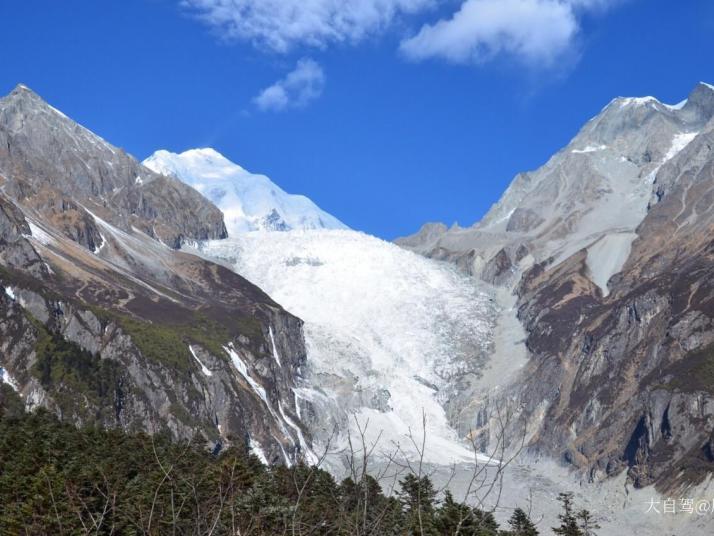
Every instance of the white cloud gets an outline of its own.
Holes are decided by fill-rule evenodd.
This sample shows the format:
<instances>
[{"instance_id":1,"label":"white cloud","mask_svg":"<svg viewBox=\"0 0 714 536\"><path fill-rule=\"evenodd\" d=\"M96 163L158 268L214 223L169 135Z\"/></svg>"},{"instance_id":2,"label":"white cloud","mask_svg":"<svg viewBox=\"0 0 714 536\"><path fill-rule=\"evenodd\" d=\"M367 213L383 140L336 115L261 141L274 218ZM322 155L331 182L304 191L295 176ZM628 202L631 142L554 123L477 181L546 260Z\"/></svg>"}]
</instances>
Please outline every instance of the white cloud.
<instances>
[{"instance_id":1,"label":"white cloud","mask_svg":"<svg viewBox=\"0 0 714 536\"><path fill-rule=\"evenodd\" d=\"M435 4L441 0L182 0L182 4L198 15L202 20L228 38L251 42L260 47L264 47L283 53L301 45L323 47L336 42L357 42L390 26L399 15L415 13Z\"/></svg>"},{"instance_id":2,"label":"white cloud","mask_svg":"<svg viewBox=\"0 0 714 536\"><path fill-rule=\"evenodd\" d=\"M487 61L499 55L512 56L532 66L549 68L559 59L571 52L580 29L579 19L586 10L601 10L612 4L614 0L465 0L458 11L451 17L423 27L416 35L402 42L400 49L407 58L414 60L422 60L430 58L442 58L455 63L477 63Z\"/></svg>"},{"instance_id":3,"label":"white cloud","mask_svg":"<svg viewBox=\"0 0 714 536\"><path fill-rule=\"evenodd\" d=\"M577 23L571 7L555 0L467 0L451 19L440 21L432 25L425 25L417 35L402 42L401 50L409 59L420 60L432 57L442 57L454 62L462 63L485 60L501 52L511 53L529 60L542 59L548 63L559 53L566 48L577 31Z\"/></svg>"},{"instance_id":4,"label":"white cloud","mask_svg":"<svg viewBox=\"0 0 714 536\"><path fill-rule=\"evenodd\" d=\"M318 63L308 57L299 60L294 70L277 82L262 91L254 100L255 105L262 111L282 111L289 108L303 107L321 95L324 89L325 81L324 71Z\"/></svg>"},{"instance_id":5,"label":"white cloud","mask_svg":"<svg viewBox=\"0 0 714 536\"><path fill-rule=\"evenodd\" d=\"M530 66L547 68L557 63L575 49L581 28L580 21L584 14L602 11L625 0L181 0L181 4L225 38L249 42L259 47L281 53L286 53L297 47L314 47L323 48L335 43L356 43L394 26L407 15L424 15L430 8L439 7L445 9L457 2L458 6L451 16L423 26L416 34L402 41L400 49L404 56L413 60L440 58L456 63L481 63L500 56L514 57ZM284 90L279 86L269 89L264 99L278 103L290 101Z\"/></svg>"}]
</instances>

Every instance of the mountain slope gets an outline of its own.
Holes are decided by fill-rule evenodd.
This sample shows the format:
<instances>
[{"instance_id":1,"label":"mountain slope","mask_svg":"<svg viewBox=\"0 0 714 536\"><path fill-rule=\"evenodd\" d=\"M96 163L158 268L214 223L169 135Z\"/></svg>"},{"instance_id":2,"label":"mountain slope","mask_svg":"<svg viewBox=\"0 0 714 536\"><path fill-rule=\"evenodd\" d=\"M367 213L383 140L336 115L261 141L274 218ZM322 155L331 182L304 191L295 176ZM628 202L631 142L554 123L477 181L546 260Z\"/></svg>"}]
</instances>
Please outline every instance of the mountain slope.
<instances>
[{"instance_id":1,"label":"mountain slope","mask_svg":"<svg viewBox=\"0 0 714 536\"><path fill-rule=\"evenodd\" d=\"M622 265L639 224L644 219L651 201L656 200L660 186L653 187L659 172L688 145L705 126L714 113L714 89L706 84L698 84L686 101L675 106L665 105L653 98L619 98L614 100L584 126L575 138L538 170L517 175L507 190L481 221L472 227L448 229L429 226L417 235L397 240L403 246L433 257L453 260L469 272L492 282L514 284L524 270L551 257L556 264L583 248L596 248L589 268L604 293L608 292L607 281Z\"/></svg>"},{"instance_id":2,"label":"mountain slope","mask_svg":"<svg viewBox=\"0 0 714 536\"><path fill-rule=\"evenodd\" d=\"M144 165L158 173L176 177L195 189L219 207L224 212L226 225L232 237L241 232L260 230L285 231L295 229L347 229L343 223L320 209L309 199L303 196L287 194L267 177L263 175L252 174L212 149L207 148L189 150L179 154L159 150L144 161Z\"/></svg>"},{"instance_id":3,"label":"mountain slope","mask_svg":"<svg viewBox=\"0 0 714 536\"><path fill-rule=\"evenodd\" d=\"M226 236L221 213L212 203L178 180L155 173L58 112L23 85L0 101L0 283L0 362L3 378L17 389L28 408L44 406L69 422L152 431L167 429L176 437L187 438L200 434L214 445L261 443L265 458L289 463L308 453L291 394L305 357L301 320L287 313L259 289L227 268L170 248L183 242ZM284 357L278 364L273 357L276 351Z\"/></svg>"},{"instance_id":4,"label":"mountain slope","mask_svg":"<svg viewBox=\"0 0 714 536\"><path fill-rule=\"evenodd\" d=\"M655 183L657 199L638 228L632 249L620 273L610 281L611 293L605 297L583 277L588 275L588 253L575 254L556 267L540 266L526 274L519 288L522 318L529 332L528 344L533 356L531 366L539 370L536 374L552 378L546 384L560 386L560 394L545 416L550 424L542 429L541 443L549 449L560 441L574 464L591 470L597 478L626 469L636 485L656 484L667 489L704 481L714 469L714 395L711 372L714 361L714 276L712 272L714 217L711 201L714 197L714 122L710 122L678 156L658 173ZM561 336L566 322L569 326L567 338Z\"/></svg>"},{"instance_id":5,"label":"mountain slope","mask_svg":"<svg viewBox=\"0 0 714 536\"><path fill-rule=\"evenodd\" d=\"M702 83L696 86L687 100L675 106L664 105L652 97L614 100L583 128L576 138L538 171L518 175L505 194L482 221L470 229L449 229L433 225L399 243L429 256L451 260L469 272L516 292L518 318L526 330L527 364L510 387L488 401L485 409L508 405L528 419L530 452L555 457L595 481L625 473L638 488L653 484L667 491L703 483L714 470L714 403L711 378L714 314L711 283L714 179L714 87ZM493 355L494 363L507 357Z\"/></svg>"},{"instance_id":6,"label":"mountain slope","mask_svg":"<svg viewBox=\"0 0 714 536\"><path fill-rule=\"evenodd\" d=\"M43 214L59 227L65 227L67 232L91 249L99 244L96 229L80 204L122 230L129 231L133 226L175 248L184 240L219 238L226 235L222 217L216 207L179 181L152 172L120 149L114 147L47 104L27 87L21 85L0 101L0 175L5 177L0 186L7 195L22 200L24 205Z\"/></svg>"}]
</instances>

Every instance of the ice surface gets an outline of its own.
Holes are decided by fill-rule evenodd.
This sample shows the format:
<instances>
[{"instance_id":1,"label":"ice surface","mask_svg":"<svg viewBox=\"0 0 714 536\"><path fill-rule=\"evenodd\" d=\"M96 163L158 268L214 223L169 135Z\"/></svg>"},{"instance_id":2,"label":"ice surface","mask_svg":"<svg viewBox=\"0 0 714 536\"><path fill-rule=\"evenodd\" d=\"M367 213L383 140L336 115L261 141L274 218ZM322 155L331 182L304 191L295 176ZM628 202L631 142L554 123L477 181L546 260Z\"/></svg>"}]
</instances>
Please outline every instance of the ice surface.
<instances>
[{"instance_id":1,"label":"ice surface","mask_svg":"<svg viewBox=\"0 0 714 536\"><path fill-rule=\"evenodd\" d=\"M144 161L144 165L156 172L176 177L191 186L215 204L224 214L226 227L230 235L256 230L326 229L347 229L344 224L318 207L308 197L288 194L265 176L251 173L229 160L212 148L188 150L178 155L161 149Z\"/></svg>"},{"instance_id":2,"label":"ice surface","mask_svg":"<svg viewBox=\"0 0 714 536\"><path fill-rule=\"evenodd\" d=\"M450 425L442 405L449 395L451 382L470 367L476 367L480 359L492 349L493 330L492 297L471 279L462 275L450 266L415 255L392 244L358 232L339 230L312 230L280 233L254 232L202 245L202 253L232 261L236 271L258 285L288 310L304 320L310 380L315 388L296 390L296 395L319 404L329 403L333 412L349 410L353 417L342 416L355 428L355 418L363 424L369 419L368 440L375 440L381 432L380 444L390 448L398 442L404 450L412 449L406 437L410 431L420 435L422 426L422 410L426 414L428 441L426 457L434 463L473 460L473 454Z\"/></svg>"}]
</instances>

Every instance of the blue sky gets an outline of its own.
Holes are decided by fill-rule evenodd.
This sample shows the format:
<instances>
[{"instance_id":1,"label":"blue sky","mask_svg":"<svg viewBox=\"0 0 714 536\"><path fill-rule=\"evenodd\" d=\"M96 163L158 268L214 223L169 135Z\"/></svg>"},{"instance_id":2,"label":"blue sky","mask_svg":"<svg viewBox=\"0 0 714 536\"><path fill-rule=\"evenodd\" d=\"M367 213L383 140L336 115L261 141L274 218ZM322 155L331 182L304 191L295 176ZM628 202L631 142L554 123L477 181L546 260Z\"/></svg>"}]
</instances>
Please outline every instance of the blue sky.
<instances>
[{"instance_id":1,"label":"blue sky","mask_svg":"<svg viewBox=\"0 0 714 536\"><path fill-rule=\"evenodd\" d=\"M613 97L653 95L668 103L682 100L698 80L714 82L714 3L708 0L286 0L191 0L192 5L171 0L125 0L121 2L5 0L0 4L2 62L0 92L7 93L19 82L27 84L56 107L141 160L160 147L175 151L210 145L253 172L265 173L288 192L303 193L351 226L389 239L416 231L426 220L472 225L495 202L517 172L539 167ZM280 10L291 6L293 19Z\"/></svg>"}]
</instances>

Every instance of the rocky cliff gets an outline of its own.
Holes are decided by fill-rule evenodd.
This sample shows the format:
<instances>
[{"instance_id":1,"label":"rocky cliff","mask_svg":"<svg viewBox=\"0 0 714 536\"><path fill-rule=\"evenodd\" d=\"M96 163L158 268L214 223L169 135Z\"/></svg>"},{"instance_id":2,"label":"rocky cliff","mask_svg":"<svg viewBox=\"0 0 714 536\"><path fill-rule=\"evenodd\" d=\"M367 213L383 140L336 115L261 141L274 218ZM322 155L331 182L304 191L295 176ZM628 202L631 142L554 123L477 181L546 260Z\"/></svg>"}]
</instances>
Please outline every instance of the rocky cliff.
<instances>
[{"instance_id":1,"label":"rocky cliff","mask_svg":"<svg viewBox=\"0 0 714 536\"><path fill-rule=\"evenodd\" d=\"M69 422L149 431L168 430L177 438L201 437L219 448L227 444L242 444L269 460L288 463L311 454L297 415L293 390L305 358L301 321L285 311L262 291L227 268L175 249L183 242L225 236L222 213L202 196L177 180L154 173L124 153L61 114L24 86L20 86L0 102L0 361L2 378L19 392L28 408L44 406Z\"/></svg>"}]
</instances>

